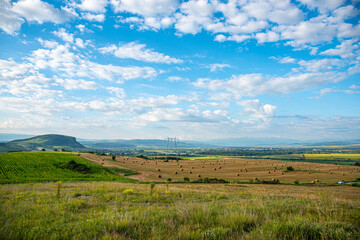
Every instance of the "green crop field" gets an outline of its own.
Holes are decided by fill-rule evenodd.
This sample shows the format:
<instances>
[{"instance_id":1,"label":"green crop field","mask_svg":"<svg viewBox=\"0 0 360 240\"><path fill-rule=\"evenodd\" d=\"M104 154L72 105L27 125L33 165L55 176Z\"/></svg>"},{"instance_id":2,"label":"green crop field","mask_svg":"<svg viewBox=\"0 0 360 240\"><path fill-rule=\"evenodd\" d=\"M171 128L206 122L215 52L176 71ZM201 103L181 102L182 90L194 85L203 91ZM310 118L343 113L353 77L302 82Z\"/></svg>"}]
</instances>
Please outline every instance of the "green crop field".
<instances>
[{"instance_id":1,"label":"green crop field","mask_svg":"<svg viewBox=\"0 0 360 240\"><path fill-rule=\"evenodd\" d=\"M105 170L102 166L91 162L85 159L69 153L45 152L17 152L15 153L0 153L0 183L16 183L37 182L60 181L91 181L89 180L97 181L101 180L108 181L120 181L133 182L133 180L117 175ZM86 172L80 170L72 169L68 165L70 161L74 161L77 165L86 169Z\"/></svg>"}]
</instances>

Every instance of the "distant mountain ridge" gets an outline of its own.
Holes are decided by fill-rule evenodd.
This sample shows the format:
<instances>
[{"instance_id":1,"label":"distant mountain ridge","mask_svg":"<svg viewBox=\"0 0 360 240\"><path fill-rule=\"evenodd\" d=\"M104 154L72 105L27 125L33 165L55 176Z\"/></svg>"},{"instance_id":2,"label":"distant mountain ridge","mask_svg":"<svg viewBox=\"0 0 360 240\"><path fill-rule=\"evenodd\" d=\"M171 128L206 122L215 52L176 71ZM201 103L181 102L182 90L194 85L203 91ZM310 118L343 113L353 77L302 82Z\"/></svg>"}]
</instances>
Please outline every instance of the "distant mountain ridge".
<instances>
[{"instance_id":1,"label":"distant mountain ridge","mask_svg":"<svg viewBox=\"0 0 360 240\"><path fill-rule=\"evenodd\" d=\"M7 143L0 143L0 152L19 151L27 151L38 150L41 148L48 150L60 149L64 149L74 151L78 151L87 150L87 148L78 142L77 142L75 137L68 136L55 134L45 134L47 135L42 135L34 137L24 139L14 140Z\"/></svg>"}]
</instances>

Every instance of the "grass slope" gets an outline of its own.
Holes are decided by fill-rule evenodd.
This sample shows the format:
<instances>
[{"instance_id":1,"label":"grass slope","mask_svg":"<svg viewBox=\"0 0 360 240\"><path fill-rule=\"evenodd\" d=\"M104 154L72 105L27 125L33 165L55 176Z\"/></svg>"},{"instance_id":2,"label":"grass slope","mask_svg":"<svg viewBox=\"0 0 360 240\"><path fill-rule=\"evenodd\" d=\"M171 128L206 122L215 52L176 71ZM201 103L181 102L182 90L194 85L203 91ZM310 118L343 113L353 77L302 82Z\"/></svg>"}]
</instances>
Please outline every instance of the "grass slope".
<instances>
[{"instance_id":1,"label":"grass slope","mask_svg":"<svg viewBox=\"0 0 360 240\"><path fill-rule=\"evenodd\" d=\"M97 181L102 180L111 181L115 180L116 181L133 182L133 180L122 177L108 172L101 166L82 158L69 153L45 152L21 152L19 153L0 153L0 183L15 183L36 182L59 181L87 181L92 180ZM78 165L84 168L84 166L91 170L85 172L79 171L72 166L68 167L69 162L73 160Z\"/></svg>"},{"instance_id":2,"label":"grass slope","mask_svg":"<svg viewBox=\"0 0 360 240\"><path fill-rule=\"evenodd\" d=\"M69 183L61 185L60 196L57 197L56 184L0 185L0 239L167 239L303 239L360 239L360 205L359 201L360 189L348 186L326 187L245 185L216 184L176 185L156 185L151 195L150 185L141 184L106 183Z\"/></svg>"},{"instance_id":3,"label":"grass slope","mask_svg":"<svg viewBox=\"0 0 360 240\"><path fill-rule=\"evenodd\" d=\"M46 134L48 135L43 135L30 138L11 141L0 146L0 150L5 151L27 151L36 150L39 148L51 149L52 150L56 148L59 149L63 149L75 151L88 149L76 141L74 137L67 136L54 134Z\"/></svg>"}]
</instances>

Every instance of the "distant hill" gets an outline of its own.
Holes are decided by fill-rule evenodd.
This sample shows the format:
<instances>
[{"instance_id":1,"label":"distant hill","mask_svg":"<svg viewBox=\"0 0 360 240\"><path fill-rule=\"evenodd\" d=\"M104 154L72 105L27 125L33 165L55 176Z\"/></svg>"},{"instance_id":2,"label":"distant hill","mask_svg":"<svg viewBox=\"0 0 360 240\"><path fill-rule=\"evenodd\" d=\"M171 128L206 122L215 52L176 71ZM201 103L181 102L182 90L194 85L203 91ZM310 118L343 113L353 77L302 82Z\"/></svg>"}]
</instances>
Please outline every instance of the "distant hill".
<instances>
[{"instance_id":1,"label":"distant hill","mask_svg":"<svg viewBox=\"0 0 360 240\"><path fill-rule=\"evenodd\" d=\"M107 149L111 150L122 149L146 148L155 149L167 149L167 141L158 139L140 139L124 140L120 139L116 140L88 140L82 139L84 140L79 140L82 144L90 148L95 149ZM177 144L177 148L214 148L218 146L210 144L200 142L180 140ZM174 148L174 144L175 143L171 142L168 147L170 148Z\"/></svg>"},{"instance_id":2,"label":"distant hill","mask_svg":"<svg viewBox=\"0 0 360 240\"><path fill-rule=\"evenodd\" d=\"M20 134L3 133L0 133L0 143L7 143L7 142L19 139L22 139L34 137L36 135Z\"/></svg>"},{"instance_id":3,"label":"distant hill","mask_svg":"<svg viewBox=\"0 0 360 240\"><path fill-rule=\"evenodd\" d=\"M0 143L0 152L21 151L27 151L38 150L43 148L47 150L62 149L73 151L78 151L87 150L87 148L78 142L77 142L75 137L61 135L53 134L46 134L48 135L43 135L30 138L23 139L11 141L7 143Z\"/></svg>"}]
</instances>

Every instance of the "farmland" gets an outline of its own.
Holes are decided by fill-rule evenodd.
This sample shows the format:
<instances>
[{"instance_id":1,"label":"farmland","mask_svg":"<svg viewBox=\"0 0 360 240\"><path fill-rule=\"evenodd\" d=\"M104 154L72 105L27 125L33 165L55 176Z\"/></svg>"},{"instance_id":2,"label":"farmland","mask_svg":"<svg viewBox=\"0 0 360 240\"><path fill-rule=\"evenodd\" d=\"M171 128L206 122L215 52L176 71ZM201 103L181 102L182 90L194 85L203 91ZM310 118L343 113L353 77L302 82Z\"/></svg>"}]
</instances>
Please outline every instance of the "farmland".
<instances>
[{"instance_id":1,"label":"farmland","mask_svg":"<svg viewBox=\"0 0 360 240\"><path fill-rule=\"evenodd\" d=\"M349 186L320 187L316 186L260 185L232 184L168 184L157 184L152 191L149 184L84 182L82 183L64 183L58 196L55 183L48 183L9 185L0 185L0 239L7 239L359 239L360 225L358 220L360 216L360 189Z\"/></svg>"},{"instance_id":2,"label":"farmland","mask_svg":"<svg viewBox=\"0 0 360 240\"><path fill-rule=\"evenodd\" d=\"M169 177L174 181L182 180L186 177L195 180L201 178L219 178L231 181L247 182L255 180L255 178L265 180L279 179L283 183L293 183L297 180L301 183L309 183L316 181L323 183L336 183L341 180L348 181L353 181L360 176L360 167L356 166L300 162L292 162L276 160L262 159L250 159L231 157L202 157L198 158L194 157L189 159L176 161L170 159L167 163L162 160L152 160L130 157L116 157L116 161L112 161L109 157L86 153L80 155L91 161L106 166L130 169L142 174L133 176L132 178L145 181L166 181ZM291 166L293 169L291 172L286 169Z\"/></svg>"},{"instance_id":3,"label":"farmland","mask_svg":"<svg viewBox=\"0 0 360 240\"><path fill-rule=\"evenodd\" d=\"M78 156L68 153L46 152L21 152L17 153L0 153L0 183L14 183L37 182L62 181L88 181L92 180L97 181L111 181L115 180L120 181L131 181L133 180L107 172L103 167L88 161ZM72 161L79 166L85 168L85 173L83 170L75 171L72 166L68 167L66 166Z\"/></svg>"}]
</instances>

